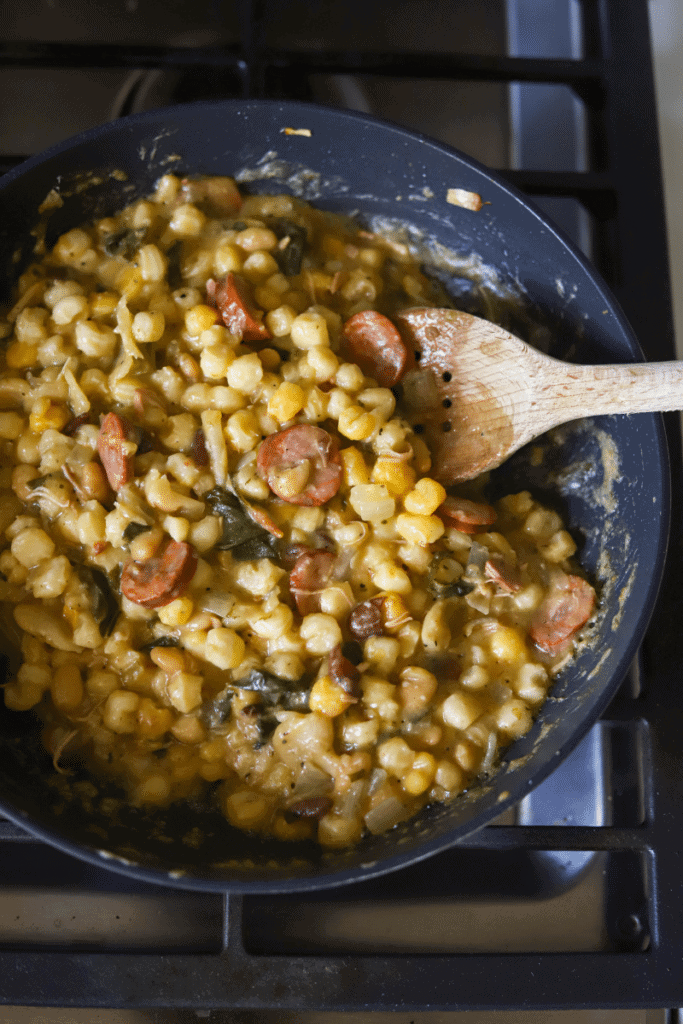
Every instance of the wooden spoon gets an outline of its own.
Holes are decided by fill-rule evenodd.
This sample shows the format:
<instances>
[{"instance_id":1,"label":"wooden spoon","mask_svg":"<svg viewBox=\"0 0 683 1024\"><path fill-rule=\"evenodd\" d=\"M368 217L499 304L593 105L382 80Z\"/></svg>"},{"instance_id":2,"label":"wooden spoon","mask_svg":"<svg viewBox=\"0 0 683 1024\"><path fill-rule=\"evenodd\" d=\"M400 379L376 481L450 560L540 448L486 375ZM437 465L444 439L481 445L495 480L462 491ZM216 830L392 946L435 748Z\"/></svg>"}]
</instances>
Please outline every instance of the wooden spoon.
<instances>
[{"instance_id":1,"label":"wooden spoon","mask_svg":"<svg viewBox=\"0 0 683 1024\"><path fill-rule=\"evenodd\" d=\"M404 389L413 424L421 423L434 460L431 475L446 485L467 480L497 466L523 445L552 428L581 417L618 413L650 412L683 409L683 361L645 364L583 366L564 363L541 353L497 325L464 312L435 308L422 308L399 313L396 320L404 341L415 350L418 369L404 377Z\"/></svg>"}]
</instances>

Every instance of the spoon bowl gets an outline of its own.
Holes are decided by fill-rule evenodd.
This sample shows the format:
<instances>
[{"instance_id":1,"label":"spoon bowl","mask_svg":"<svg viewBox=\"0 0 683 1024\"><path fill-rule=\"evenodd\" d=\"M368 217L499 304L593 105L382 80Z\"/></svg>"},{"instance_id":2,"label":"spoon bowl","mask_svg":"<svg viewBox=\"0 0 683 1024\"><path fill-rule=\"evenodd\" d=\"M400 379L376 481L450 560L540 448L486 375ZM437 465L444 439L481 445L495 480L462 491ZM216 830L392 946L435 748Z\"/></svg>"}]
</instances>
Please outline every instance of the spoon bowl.
<instances>
[{"instance_id":1,"label":"spoon bowl","mask_svg":"<svg viewBox=\"0 0 683 1024\"><path fill-rule=\"evenodd\" d=\"M406 399L416 426L421 426L433 457L432 475L444 484L462 483L498 466L522 446L554 427L585 416L683 410L683 362L589 366L569 364L545 355L494 323L458 310L421 308L405 311L397 317L403 340L414 353L418 367L405 382Z\"/></svg>"}]
</instances>

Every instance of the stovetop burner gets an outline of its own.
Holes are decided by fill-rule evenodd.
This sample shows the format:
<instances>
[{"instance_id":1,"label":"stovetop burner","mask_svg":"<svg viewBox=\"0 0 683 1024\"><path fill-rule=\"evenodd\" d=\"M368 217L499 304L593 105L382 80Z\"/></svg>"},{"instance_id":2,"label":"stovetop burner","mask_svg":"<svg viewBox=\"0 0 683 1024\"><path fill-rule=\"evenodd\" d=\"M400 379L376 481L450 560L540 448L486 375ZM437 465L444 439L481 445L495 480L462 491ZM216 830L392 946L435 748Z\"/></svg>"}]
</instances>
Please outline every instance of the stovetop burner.
<instances>
[{"instance_id":1,"label":"stovetop burner","mask_svg":"<svg viewBox=\"0 0 683 1024\"><path fill-rule=\"evenodd\" d=\"M228 1008L304 1020L304 1011L401 1011L509 1008L674 1006L683 1003L680 844L681 777L678 642L683 555L676 539L658 606L641 655L608 711L567 761L508 815L454 849L394 875L339 890L293 896L231 897L145 885L66 857L34 840L8 821L0 824L0 1000L23 1005ZM1 46L0 165L123 113L219 94L304 98L373 112L446 141L501 171L537 201L589 255L618 296L650 360L672 358L673 345L646 0L479 0L359 4L247 2L150 3L109 0L90 18L79 0L49 6L19 5L6 15L5 41ZM666 418L673 466L681 465L677 417ZM674 473L674 523L681 520L681 473ZM638 132L638 167L632 156Z\"/></svg>"}]
</instances>

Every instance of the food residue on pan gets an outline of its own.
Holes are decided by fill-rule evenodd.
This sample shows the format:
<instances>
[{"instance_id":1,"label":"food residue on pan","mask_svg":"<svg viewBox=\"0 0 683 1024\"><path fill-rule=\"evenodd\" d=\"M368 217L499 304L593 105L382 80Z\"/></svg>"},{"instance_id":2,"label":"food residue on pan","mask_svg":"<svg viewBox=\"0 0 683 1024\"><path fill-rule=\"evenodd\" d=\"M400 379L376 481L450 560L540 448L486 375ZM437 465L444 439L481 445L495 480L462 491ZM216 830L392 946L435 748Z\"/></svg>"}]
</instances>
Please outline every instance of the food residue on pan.
<instances>
[{"instance_id":1,"label":"food residue on pan","mask_svg":"<svg viewBox=\"0 0 683 1024\"><path fill-rule=\"evenodd\" d=\"M479 194L458 188L448 188L446 195L446 202L452 205L458 206L476 212L480 210L483 204Z\"/></svg>"},{"instance_id":2,"label":"food residue on pan","mask_svg":"<svg viewBox=\"0 0 683 1024\"><path fill-rule=\"evenodd\" d=\"M302 128L296 129L289 127L283 127L280 132L288 136L296 136L311 137L312 133L310 129L306 128Z\"/></svg>"}]
</instances>

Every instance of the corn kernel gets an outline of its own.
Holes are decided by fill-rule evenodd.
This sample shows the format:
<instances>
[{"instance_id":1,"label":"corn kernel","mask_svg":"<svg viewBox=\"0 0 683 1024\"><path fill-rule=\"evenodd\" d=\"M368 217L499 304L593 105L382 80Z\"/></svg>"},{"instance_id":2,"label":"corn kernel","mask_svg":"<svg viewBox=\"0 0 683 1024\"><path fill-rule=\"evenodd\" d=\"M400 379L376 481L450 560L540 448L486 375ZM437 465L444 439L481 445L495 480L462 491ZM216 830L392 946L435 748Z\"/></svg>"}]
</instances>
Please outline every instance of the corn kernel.
<instances>
[{"instance_id":1,"label":"corn kernel","mask_svg":"<svg viewBox=\"0 0 683 1024\"><path fill-rule=\"evenodd\" d=\"M365 440L373 434L377 426L377 422L373 414L363 410L360 405L352 405L341 411L338 420L338 429L341 434L351 440Z\"/></svg>"},{"instance_id":2,"label":"corn kernel","mask_svg":"<svg viewBox=\"0 0 683 1024\"><path fill-rule=\"evenodd\" d=\"M168 604L159 608L158 617L163 624L169 626L178 626L186 624L192 615L194 609L194 605L191 599L187 597L182 597L174 600Z\"/></svg>"},{"instance_id":3,"label":"corn kernel","mask_svg":"<svg viewBox=\"0 0 683 1024\"><path fill-rule=\"evenodd\" d=\"M78 707L83 699L83 684L78 666L73 663L67 663L56 669L51 684L52 700L58 709L64 711L73 711Z\"/></svg>"},{"instance_id":4,"label":"corn kernel","mask_svg":"<svg viewBox=\"0 0 683 1024\"><path fill-rule=\"evenodd\" d=\"M133 320L132 329L133 337L140 343L152 343L160 340L164 333L165 329L165 319L163 313L143 311L136 313Z\"/></svg>"},{"instance_id":5,"label":"corn kernel","mask_svg":"<svg viewBox=\"0 0 683 1024\"><path fill-rule=\"evenodd\" d=\"M144 282L140 269L132 266L126 268L117 276L115 284L120 293L127 301L131 301L137 298L140 294L142 290Z\"/></svg>"},{"instance_id":6,"label":"corn kernel","mask_svg":"<svg viewBox=\"0 0 683 1024\"><path fill-rule=\"evenodd\" d=\"M380 745L377 750L378 761L384 769L399 778L404 776L412 767L415 757L415 753L401 737L393 737Z\"/></svg>"},{"instance_id":7,"label":"corn kernel","mask_svg":"<svg viewBox=\"0 0 683 1024\"><path fill-rule=\"evenodd\" d=\"M285 381L272 394L268 403L268 414L276 419L281 424L290 420L300 412L304 406L306 399L304 391L298 384Z\"/></svg>"},{"instance_id":8,"label":"corn kernel","mask_svg":"<svg viewBox=\"0 0 683 1024\"><path fill-rule=\"evenodd\" d=\"M232 272L238 272L242 269L244 258L244 253L236 246L232 244L226 244L218 247L214 254L213 268L215 273L222 275Z\"/></svg>"},{"instance_id":9,"label":"corn kernel","mask_svg":"<svg viewBox=\"0 0 683 1024\"><path fill-rule=\"evenodd\" d=\"M383 614L385 629L390 630L397 629L404 625L411 617L403 599L397 593L390 593L385 596L383 604Z\"/></svg>"},{"instance_id":10,"label":"corn kernel","mask_svg":"<svg viewBox=\"0 0 683 1024\"><path fill-rule=\"evenodd\" d=\"M518 630L511 626L499 625L497 629L490 637L489 641L491 652L497 660L508 662L519 662L528 659L528 651L522 635Z\"/></svg>"},{"instance_id":11,"label":"corn kernel","mask_svg":"<svg viewBox=\"0 0 683 1024\"><path fill-rule=\"evenodd\" d=\"M425 516L431 516L446 498L446 490L439 482L427 477L423 477L417 481L413 490L404 497L404 506L407 512Z\"/></svg>"},{"instance_id":12,"label":"corn kernel","mask_svg":"<svg viewBox=\"0 0 683 1024\"><path fill-rule=\"evenodd\" d=\"M427 790L434 780L437 766L435 758L429 752L421 752L416 755L411 769L403 779L402 783L405 790L412 795L419 795Z\"/></svg>"},{"instance_id":13,"label":"corn kernel","mask_svg":"<svg viewBox=\"0 0 683 1024\"><path fill-rule=\"evenodd\" d=\"M188 333L194 337L198 337L204 330L208 330L217 323L218 317L216 309L204 304L198 304L189 309L185 314L185 327Z\"/></svg>"},{"instance_id":14,"label":"corn kernel","mask_svg":"<svg viewBox=\"0 0 683 1024\"><path fill-rule=\"evenodd\" d=\"M394 498L399 497L414 488L416 476L414 469L404 461L396 459L379 457L372 470L372 480L376 483L383 484Z\"/></svg>"},{"instance_id":15,"label":"corn kernel","mask_svg":"<svg viewBox=\"0 0 683 1024\"><path fill-rule=\"evenodd\" d=\"M237 668L244 658L245 652L245 644L242 638L233 630L225 627L218 627L208 631L206 640L205 655L208 661L224 670Z\"/></svg>"},{"instance_id":16,"label":"corn kernel","mask_svg":"<svg viewBox=\"0 0 683 1024\"><path fill-rule=\"evenodd\" d=\"M362 454L358 448L351 446L340 451L344 483L349 488L359 484L365 485L370 483L370 477L368 469Z\"/></svg>"},{"instance_id":17,"label":"corn kernel","mask_svg":"<svg viewBox=\"0 0 683 1024\"><path fill-rule=\"evenodd\" d=\"M309 706L312 711L317 711L329 717L335 717L339 715L353 702L353 698L334 682L330 676L324 676L317 679L311 690L309 698Z\"/></svg>"},{"instance_id":18,"label":"corn kernel","mask_svg":"<svg viewBox=\"0 0 683 1024\"><path fill-rule=\"evenodd\" d=\"M459 730L467 729L482 713L482 707L478 699L469 693L455 693L446 699L442 707L442 716L445 723Z\"/></svg>"},{"instance_id":19,"label":"corn kernel","mask_svg":"<svg viewBox=\"0 0 683 1024\"><path fill-rule=\"evenodd\" d=\"M251 790L242 790L234 793L227 797L224 807L226 815L233 826L243 829L254 830L265 823L271 812L270 806L265 798Z\"/></svg>"},{"instance_id":20,"label":"corn kernel","mask_svg":"<svg viewBox=\"0 0 683 1024\"><path fill-rule=\"evenodd\" d=\"M53 404L49 398L44 397L36 400L29 418L29 428L38 434L50 429L61 430L71 417L65 406Z\"/></svg>"},{"instance_id":21,"label":"corn kernel","mask_svg":"<svg viewBox=\"0 0 683 1024\"><path fill-rule=\"evenodd\" d=\"M138 705L137 714L138 733L148 739L155 739L160 737L169 730L173 722L173 715L170 709L159 707L151 698L143 697Z\"/></svg>"},{"instance_id":22,"label":"corn kernel","mask_svg":"<svg viewBox=\"0 0 683 1024\"><path fill-rule=\"evenodd\" d=\"M425 545L433 543L443 535L445 528L441 519L433 515L427 516L421 515L399 514L396 520L396 528L402 537L410 543L421 545Z\"/></svg>"},{"instance_id":23,"label":"corn kernel","mask_svg":"<svg viewBox=\"0 0 683 1024\"><path fill-rule=\"evenodd\" d=\"M118 301L118 296L112 292L92 292L88 298L92 318L101 318L113 315L116 309Z\"/></svg>"},{"instance_id":24,"label":"corn kernel","mask_svg":"<svg viewBox=\"0 0 683 1024\"><path fill-rule=\"evenodd\" d=\"M37 359L38 347L37 343L22 341L17 341L7 348L6 357L6 361L8 368L15 369L23 369L34 365Z\"/></svg>"}]
</instances>

